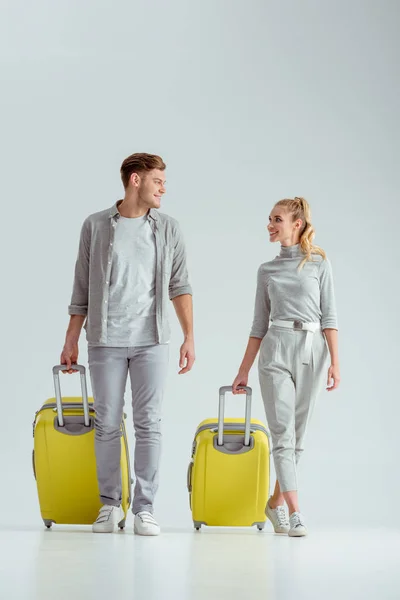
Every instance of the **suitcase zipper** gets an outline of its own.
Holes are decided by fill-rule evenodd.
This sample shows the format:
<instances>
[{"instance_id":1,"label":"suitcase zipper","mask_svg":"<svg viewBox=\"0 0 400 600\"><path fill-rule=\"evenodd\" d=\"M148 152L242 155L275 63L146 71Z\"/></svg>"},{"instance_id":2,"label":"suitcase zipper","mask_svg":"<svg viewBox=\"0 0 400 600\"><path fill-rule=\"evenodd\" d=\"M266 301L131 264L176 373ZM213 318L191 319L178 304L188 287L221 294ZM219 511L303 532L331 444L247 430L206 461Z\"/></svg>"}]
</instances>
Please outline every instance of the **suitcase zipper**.
<instances>
[{"instance_id":1,"label":"suitcase zipper","mask_svg":"<svg viewBox=\"0 0 400 600\"><path fill-rule=\"evenodd\" d=\"M195 439L199 433L203 431L209 430L213 430L218 431L218 421L212 422L204 425L198 428L195 434ZM239 431L244 430L244 424L240 423L228 422L224 422L224 430ZM257 424L251 424L250 427L251 433L254 433L256 431L260 431L264 433L269 437L269 434L267 430L264 426Z\"/></svg>"}]
</instances>

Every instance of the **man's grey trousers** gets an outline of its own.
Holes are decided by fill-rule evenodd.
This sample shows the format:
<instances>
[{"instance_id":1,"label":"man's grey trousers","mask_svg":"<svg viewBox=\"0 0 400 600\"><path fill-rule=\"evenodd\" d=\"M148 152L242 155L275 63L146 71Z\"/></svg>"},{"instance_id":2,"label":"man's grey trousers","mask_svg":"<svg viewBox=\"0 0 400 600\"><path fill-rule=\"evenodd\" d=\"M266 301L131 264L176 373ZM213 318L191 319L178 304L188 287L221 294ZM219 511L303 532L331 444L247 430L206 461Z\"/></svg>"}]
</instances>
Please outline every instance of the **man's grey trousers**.
<instances>
[{"instance_id":1,"label":"man's grey trousers","mask_svg":"<svg viewBox=\"0 0 400 600\"><path fill-rule=\"evenodd\" d=\"M121 473L120 469L121 435L120 427L123 414L124 398L128 372L130 376L132 395L132 406L135 435L134 471L136 480L132 508L134 514L143 510L153 512L153 502L157 490L161 444L161 408L164 388L168 370L169 344L126 348L108 347L89 347L88 354L91 379L95 405L95 445L98 483L102 503L117 506L121 503Z\"/></svg>"},{"instance_id":2,"label":"man's grey trousers","mask_svg":"<svg viewBox=\"0 0 400 600\"><path fill-rule=\"evenodd\" d=\"M325 337L320 329L313 333L309 364L303 364L307 331L289 329L271 325L261 343L258 367L260 385L269 429L272 436L274 465L281 491L294 491L298 489L296 465L304 449L304 442L307 426L317 398L327 381L329 353Z\"/></svg>"}]
</instances>

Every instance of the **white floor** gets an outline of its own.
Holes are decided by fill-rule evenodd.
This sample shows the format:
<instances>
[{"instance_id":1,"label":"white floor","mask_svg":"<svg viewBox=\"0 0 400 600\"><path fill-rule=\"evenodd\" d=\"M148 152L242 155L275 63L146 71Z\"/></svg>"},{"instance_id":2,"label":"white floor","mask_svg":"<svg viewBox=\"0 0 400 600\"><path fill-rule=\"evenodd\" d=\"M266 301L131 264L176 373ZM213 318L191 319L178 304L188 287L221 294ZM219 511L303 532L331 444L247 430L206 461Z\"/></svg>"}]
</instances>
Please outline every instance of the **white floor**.
<instances>
[{"instance_id":1,"label":"white floor","mask_svg":"<svg viewBox=\"0 0 400 600\"><path fill-rule=\"evenodd\" d=\"M133 535L131 527L112 535L93 535L89 528L55 527L51 530L1 528L0 533L1 546L0 567L0 600L103 600L215 600L257 599L274 600L337 600L400 599L400 530L389 529L313 531L307 538L297 539L274 535L269 528L261 533L253 529L204 529L200 532L164 528L159 538L143 538Z\"/></svg>"}]
</instances>

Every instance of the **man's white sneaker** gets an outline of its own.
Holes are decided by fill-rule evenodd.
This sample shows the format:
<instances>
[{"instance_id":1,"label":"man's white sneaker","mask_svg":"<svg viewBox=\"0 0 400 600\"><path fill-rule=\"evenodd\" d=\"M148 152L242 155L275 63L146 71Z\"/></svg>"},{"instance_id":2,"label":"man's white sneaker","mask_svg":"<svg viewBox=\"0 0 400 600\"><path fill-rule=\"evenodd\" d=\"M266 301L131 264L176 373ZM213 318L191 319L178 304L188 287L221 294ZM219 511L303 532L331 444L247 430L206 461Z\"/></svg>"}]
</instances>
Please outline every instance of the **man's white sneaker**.
<instances>
[{"instance_id":1,"label":"man's white sneaker","mask_svg":"<svg viewBox=\"0 0 400 600\"><path fill-rule=\"evenodd\" d=\"M124 520L125 516L124 512L121 506L103 505L100 509L99 514L95 522L92 527L92 531L95 533L112 533L120 522Z\"/></svg>"},{"instance_id":2,"label":"man's white sneaker","mask_svg":"<svg viewBox=\"0 0 400 600\"><path fill-rule=\"evenodd\" d=\"M273 510L269 505L269 500L266 506L265 514L271 522L273 526L275 533L284 534L288 534L290 527L284 506L278 506Z\"/></svg>"},{"instance_id":3,"label":"man's white sneaker","mask_svg":"<svg viewBox=\"0 0 400 600\"><path fill-rule=\"evenodd\" d=\"M303 516L298 512L295 512L290 515L289 519L290 523L290 529L288 535L292 537L299 537L306 536L308 532L305 524Z\"/></svg>"},{"instance_id":4,"label":"man's white sneaker","mask_svg":"<svg viewBox=\"0 0 400 600\"><path fill-rule=\"evenodd\" d=\"M134 515L134 533L139 535L148 536L156 536L160 534L160 527L154 517L150 512L146 511L141 511Z\"/></svg>"}]
</instances>

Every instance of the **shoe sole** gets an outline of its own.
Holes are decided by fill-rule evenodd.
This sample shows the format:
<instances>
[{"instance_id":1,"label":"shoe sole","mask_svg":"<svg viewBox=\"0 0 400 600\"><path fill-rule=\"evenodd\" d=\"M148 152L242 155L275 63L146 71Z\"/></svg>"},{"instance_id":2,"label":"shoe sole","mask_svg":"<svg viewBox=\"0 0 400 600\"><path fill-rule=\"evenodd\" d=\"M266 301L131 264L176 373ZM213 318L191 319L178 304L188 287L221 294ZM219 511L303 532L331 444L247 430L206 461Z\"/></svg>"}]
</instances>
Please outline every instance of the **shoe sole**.
<instances>
[{"instance_id":1,"label":"shoe sole","mask_svg":"<svg viewBox=\"0 0 400 600\"><path fill-rule=\"evenodd\" d=\"M296 530L292 532L290 530L288 534L291 537L304 537L308 535L308 533L306 530L296 531Z\"/></svg>"},{"instance_id":2,"label":"shoe sole","mask_svg":"<svg viewBox=\"0 0 400 600\"><path fill-rule=\"evenodd\" d=\"M92 528L92 532L95 533L113 533L115 531L115 527L114 527L111 529L97 529L93 527Z\"/></svg>"},{"instance_id":3,"label":"shoe sole","mask_svg":"<svg viewBox=\"0 0 400 600\"><path fill-rule=\"evenodd\" d=\"M139 532L134 526L134 534L146 537L154 537L160 535L160 531L156 533L143 533Z\"/></svg>"}]
</instances>

